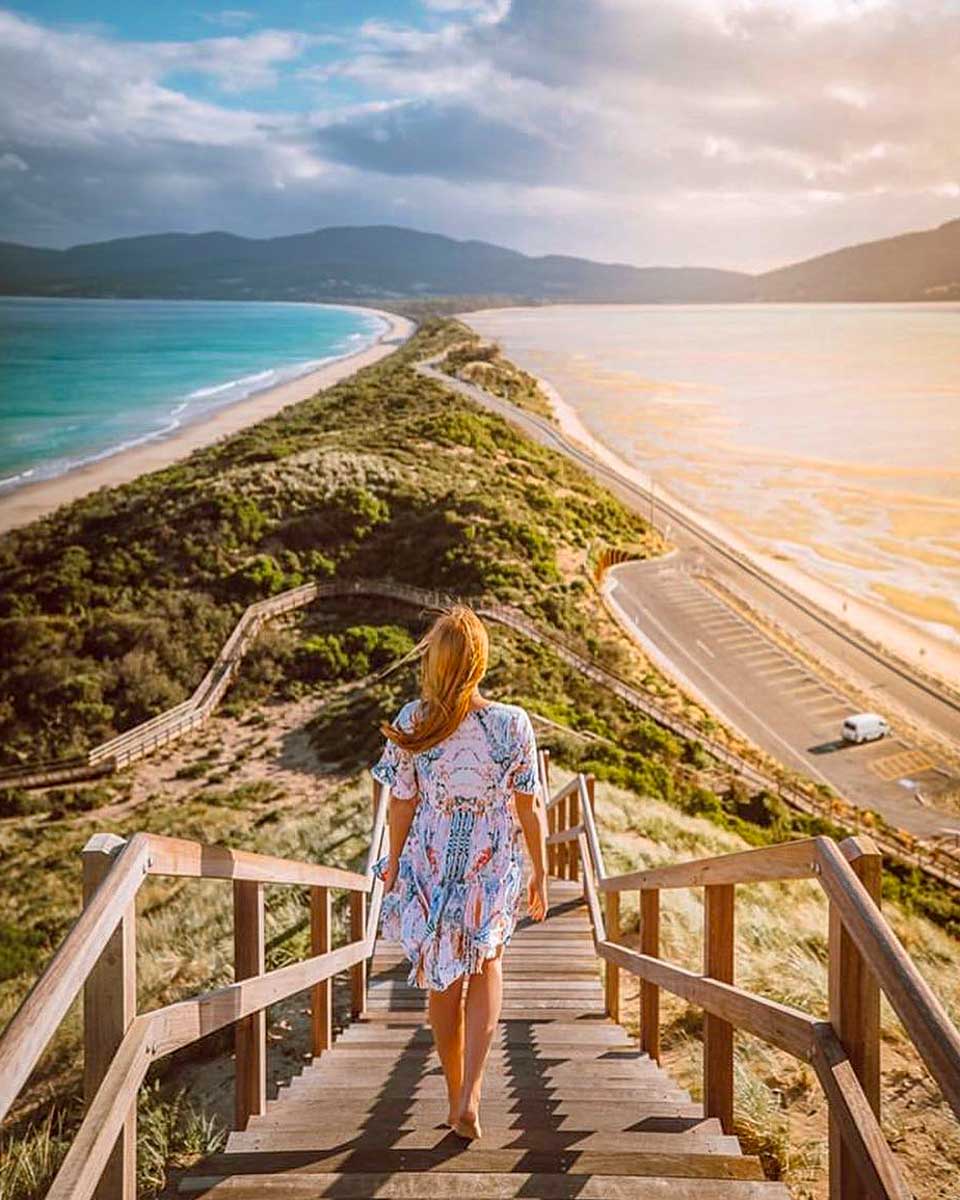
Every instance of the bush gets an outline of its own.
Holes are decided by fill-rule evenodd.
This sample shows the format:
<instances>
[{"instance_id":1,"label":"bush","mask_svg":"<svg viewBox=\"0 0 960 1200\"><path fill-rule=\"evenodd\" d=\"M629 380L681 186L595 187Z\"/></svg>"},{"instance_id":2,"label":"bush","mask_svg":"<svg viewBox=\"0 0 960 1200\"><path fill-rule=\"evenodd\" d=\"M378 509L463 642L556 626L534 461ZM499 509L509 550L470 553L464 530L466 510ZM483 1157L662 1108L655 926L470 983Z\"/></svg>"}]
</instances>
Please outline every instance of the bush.
<instances>
[{"instance_id":1,"label":"bush","mask_svg":"<svg viewBox=\"0 0 960 1200\"><path fill-rule=\"evenodd\" d=\"M302 644L297 657L297 669L301 677L309 681L335 681L361 678L394 662L413 648L413 639L406 629L394 625L382 626L363 625L346 628L342 633L320 634L309 637Z\"/></svg>"},{"instance_id":2,"label":"bush","mask_svg":"<svg viewBox=\"0 0 960 1200\"><path fill-rule=\"evenodd\" d=\"M298 586L304 582L302 575L298 571L287 572L274 556L267 554L258 554L249 560L232 575L230 582L230 592L244 600L251 601L268 597Z\"/></svg>"}]
</instances>

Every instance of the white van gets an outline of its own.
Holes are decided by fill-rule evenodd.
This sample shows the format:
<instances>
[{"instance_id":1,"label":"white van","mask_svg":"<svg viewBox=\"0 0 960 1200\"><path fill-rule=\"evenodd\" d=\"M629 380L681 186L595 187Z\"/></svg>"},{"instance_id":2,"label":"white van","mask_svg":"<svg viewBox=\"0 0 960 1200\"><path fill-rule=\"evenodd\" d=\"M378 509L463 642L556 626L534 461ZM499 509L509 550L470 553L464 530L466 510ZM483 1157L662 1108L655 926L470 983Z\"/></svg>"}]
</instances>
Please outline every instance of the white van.
<instances>
[{"instance_id":1,"label":"white van","mask_svg":"<svg viewBox=\"0 0 960 1200\"><path fill-rule=\"evenodd\" d=\"M890 732L889 723L881 716L874 713L861 713L849 717L844 720L842 727L842 736L845 741L859 743L881 739Z\"/></svg>"}]
</instances>

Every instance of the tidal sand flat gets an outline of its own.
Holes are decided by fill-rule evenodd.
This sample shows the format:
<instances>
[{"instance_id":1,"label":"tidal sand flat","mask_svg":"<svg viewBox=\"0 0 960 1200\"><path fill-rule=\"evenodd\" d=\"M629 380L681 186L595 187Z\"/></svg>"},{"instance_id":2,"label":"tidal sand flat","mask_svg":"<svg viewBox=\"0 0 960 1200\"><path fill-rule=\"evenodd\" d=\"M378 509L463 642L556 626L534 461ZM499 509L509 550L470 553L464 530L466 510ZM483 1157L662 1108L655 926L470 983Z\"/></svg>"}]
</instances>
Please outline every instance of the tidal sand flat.
<instances>
[{"instance_id":1,"label":"tidal sand flat","mask_svg":"<svg viewBox=\"0 0 960 1200\"><path fill-rule=\"evenodd\" d=\"M197 448L273 414L386 355L413 330L412 321L373 309L321 305L213 302L2 299L0 303L0 327L4 331L2 360L3 398L0 415L0 532L24 524L99 487L116 485L172 463Z\"/></svg>"},{"instance_id":2,"label":"tidal sand flat","mask_svg":"<svg viewBox=\"0 0 960 1200\"><path fill-rule=\"evenodd\" d=\"M565 306L473 312L464 319L482 335L498 340L512 360L550 384L590 437L660 489L821 600L831 593L855 599L858 624L871 624L870 633L904 652L920 638L956 657L960 646L960 455L960 304L861 305Z\"/></svg>"}]
</instances>

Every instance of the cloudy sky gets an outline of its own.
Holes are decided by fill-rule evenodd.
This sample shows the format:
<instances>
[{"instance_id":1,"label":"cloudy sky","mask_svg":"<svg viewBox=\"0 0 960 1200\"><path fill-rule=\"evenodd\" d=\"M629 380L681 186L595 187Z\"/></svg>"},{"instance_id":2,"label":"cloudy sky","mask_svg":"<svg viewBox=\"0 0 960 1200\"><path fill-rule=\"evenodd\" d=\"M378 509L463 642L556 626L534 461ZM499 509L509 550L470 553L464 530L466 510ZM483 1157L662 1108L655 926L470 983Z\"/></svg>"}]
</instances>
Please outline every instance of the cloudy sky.
<instances>
[{"instance_id":1,"label":"cloudy sky","mask_svg":"<svg viewBox=\"0 0 960 1200\"><path fill-rule=\"evenodd\" d=\"M243 7L223 8L189 0L134 4L127 0L36 0L0 10L0 239L54 246L164 230L222 229L265 237L332 224L391 223L506 244L531 253L565 252L639 264L696 264L760 269L858 241L960 217L960 0L373 0L236 0Z\"/></svg>"}]
</instances>

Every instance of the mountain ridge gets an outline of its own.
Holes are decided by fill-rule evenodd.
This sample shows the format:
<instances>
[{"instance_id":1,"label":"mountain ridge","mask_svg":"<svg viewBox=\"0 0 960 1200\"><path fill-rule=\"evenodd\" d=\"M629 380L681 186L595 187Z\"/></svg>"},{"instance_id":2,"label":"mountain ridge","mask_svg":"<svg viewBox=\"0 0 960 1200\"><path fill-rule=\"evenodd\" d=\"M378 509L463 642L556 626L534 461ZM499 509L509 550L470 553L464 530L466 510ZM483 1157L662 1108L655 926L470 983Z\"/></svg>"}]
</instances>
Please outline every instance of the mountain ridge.
<instances>
[{"instance_id":1,"label":"mountain ridge","mask_svg":"<svg viewBox=\"0 0 960 1200\"><path fill-rule=\"evenodd\" d=\"M533 256L480 239L460 239L394 225L329 226L302 233L257 239L218 229L195 234L173 231L78 244L63 250L0 241L0 292L9 295L217 299L328 300L381 302L447 296L485 296L526 302L653 303L899 301L960 299L960 218L935 227L853 245L758 274L703 267L636 266L559 254Z\"/></svg>"}]
</instances>

